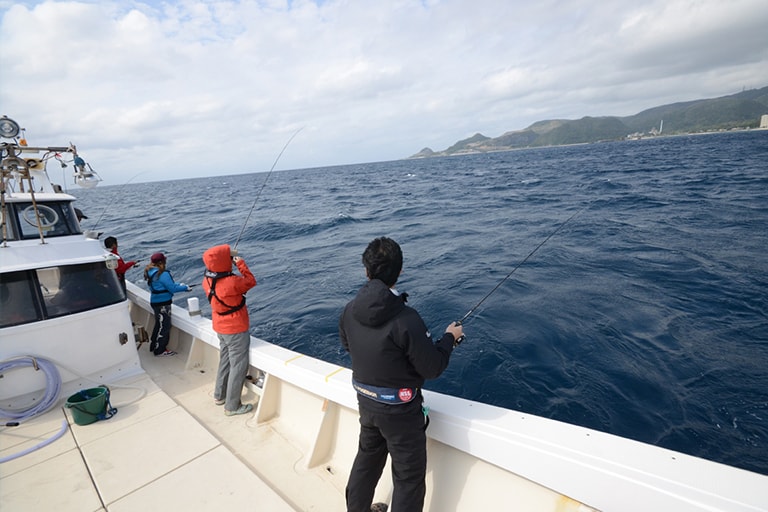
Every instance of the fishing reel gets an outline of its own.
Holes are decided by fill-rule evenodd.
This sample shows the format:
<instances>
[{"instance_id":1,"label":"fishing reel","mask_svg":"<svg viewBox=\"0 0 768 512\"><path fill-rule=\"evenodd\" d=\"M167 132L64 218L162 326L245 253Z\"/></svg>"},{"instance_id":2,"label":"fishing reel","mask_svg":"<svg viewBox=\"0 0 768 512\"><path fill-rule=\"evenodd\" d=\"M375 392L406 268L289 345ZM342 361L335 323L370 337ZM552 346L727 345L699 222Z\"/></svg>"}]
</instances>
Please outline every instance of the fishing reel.
<instances>
[{"instance_id":1,"label":"fishing reel","mask_svg":"<svg viewBox=\"0 0 768 512\"><path fill-rule=\"evenodd\" d=\"M453 348L457 347L466 339L466 335L462 334L462 335L455 339L453 343ZM461 320L455 322L456 327L457 326L461 326L464 322Z\"/></svg>"}]
</instances>

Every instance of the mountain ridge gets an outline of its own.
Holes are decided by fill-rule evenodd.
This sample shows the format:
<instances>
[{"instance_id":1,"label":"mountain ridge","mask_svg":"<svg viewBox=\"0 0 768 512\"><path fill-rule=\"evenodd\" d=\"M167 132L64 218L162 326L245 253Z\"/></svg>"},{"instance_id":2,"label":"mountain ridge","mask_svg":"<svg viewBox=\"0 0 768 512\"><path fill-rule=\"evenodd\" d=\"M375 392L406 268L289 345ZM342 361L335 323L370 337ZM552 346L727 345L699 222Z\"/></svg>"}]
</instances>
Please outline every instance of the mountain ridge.
<instances>
[{"instance_id":1,"label":"mountain ridge","mask_svg":"<svg viewBox=\"0 0 768 512\"><path fill-rule=\"evenodd\" d=\"M716 98L702 99L673 103L650 108L633 115L624 117L612 116L593 117L589 115L577 120L557 119L538 121L521 130L508 131L495 138L478 133L468 138L460 140L444 150L436 152L427 147L408 158L422 158L509 150L525 148L610 141L662 135L670 135L757 128L762 115L768 114L768 86Z\"/></svg>"}]
</instances>

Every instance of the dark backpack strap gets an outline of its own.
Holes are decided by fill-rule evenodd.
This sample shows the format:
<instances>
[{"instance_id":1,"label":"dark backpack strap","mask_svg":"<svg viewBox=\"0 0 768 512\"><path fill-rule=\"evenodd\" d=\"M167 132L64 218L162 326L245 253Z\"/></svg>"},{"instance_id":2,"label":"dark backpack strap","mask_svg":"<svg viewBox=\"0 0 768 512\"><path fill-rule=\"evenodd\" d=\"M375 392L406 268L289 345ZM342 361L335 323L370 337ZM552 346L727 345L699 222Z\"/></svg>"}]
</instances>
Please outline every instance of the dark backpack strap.
<instances>
[{"instance_id":1,"label":"dark backpack strap","mask_svg":"<svg viewBox=\"0 0 768 512\"><path fill-rule=\"evenodd\" d=\"M232 314L241 309L245 306L246 302L245 296L243 295L240 303L235 306L229 305L216 295L215 290L216 283L220 279L235 275L231 272L215 273L206 269L205 277L211 280L210 288L207 297L210 304L214 298L228 310L217 314L224 316Z\"/></svg>"},{"instance_id":2,"label":"dark backpack strap","mask_svg":"<svg viewBox=\"0 0 768 512\"><path fill-rule=\"evenodd\" d=\"M159 282L159 278L163 271L164 270L158 270L155 274L151 275L147 274L147 282L151 293L164 293L169 291L163 286L163 289L159 290L155 289L153 284Z\"/></svg>"}]
</instances>

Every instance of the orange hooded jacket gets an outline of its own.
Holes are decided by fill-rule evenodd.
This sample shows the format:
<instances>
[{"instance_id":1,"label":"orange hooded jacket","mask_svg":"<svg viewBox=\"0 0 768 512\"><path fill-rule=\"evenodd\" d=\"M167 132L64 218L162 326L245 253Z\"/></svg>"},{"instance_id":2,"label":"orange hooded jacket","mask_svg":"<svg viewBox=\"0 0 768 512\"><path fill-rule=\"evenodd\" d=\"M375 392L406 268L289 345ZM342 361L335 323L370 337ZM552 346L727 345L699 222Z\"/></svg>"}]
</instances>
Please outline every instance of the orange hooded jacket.
<instances>
[{"instance_id":1,"label":"orange hooded jacket","mask_svg":"<svg viewBox=\"0 0 768 512\"><path fill-rule=\"evenodd\" d=\"M256 286L256 280L243 259L239 259L235 264L241 275L232 274L232 260L230 246L226 244L212 247L205 251L203 255L206 271L202 284L211 306L213 327L216 332L222 334L236 334L249 330L249 318L247 308L245 304L245 293L250 289Z\"/></svg>"}]
</instances>

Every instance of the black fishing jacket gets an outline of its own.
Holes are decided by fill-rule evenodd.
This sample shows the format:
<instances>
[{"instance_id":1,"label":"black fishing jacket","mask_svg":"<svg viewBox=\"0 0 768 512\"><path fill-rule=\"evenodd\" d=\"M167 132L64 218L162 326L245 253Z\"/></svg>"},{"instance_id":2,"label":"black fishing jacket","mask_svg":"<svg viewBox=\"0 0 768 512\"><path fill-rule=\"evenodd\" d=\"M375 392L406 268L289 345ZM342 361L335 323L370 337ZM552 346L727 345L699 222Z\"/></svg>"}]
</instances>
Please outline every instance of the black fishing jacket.
<instances>
[{"instance_id":1,"label":"black fishing jacket","mask_svg":"<svg viewBox=\"0 0 768 512\"><path fill-rule=\"evenodd\" d=\"M373 279L364 285L353 300L346 306L340 317L339 330L342 345L351 354L353 377L356 381L367 385L394 388L410 387L421 388L425 380L438 377L447 367L453 347L453 334L445 333L437 343L433 343L431 336L420 315L412 308L406 305L403 296L396 296L381 280Z\"/></svg>"}]
</instances>

